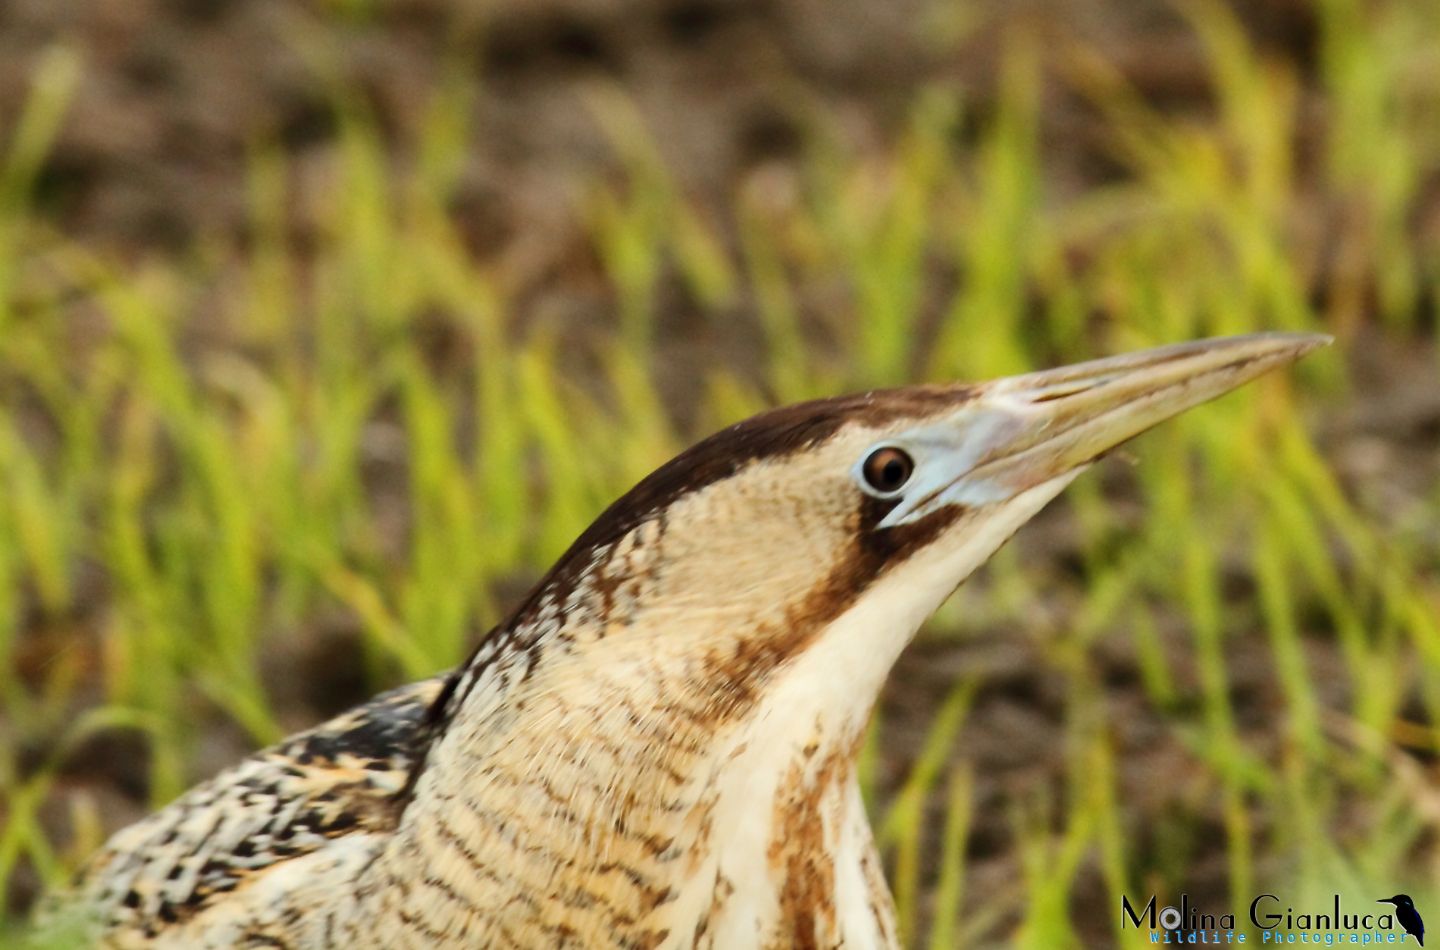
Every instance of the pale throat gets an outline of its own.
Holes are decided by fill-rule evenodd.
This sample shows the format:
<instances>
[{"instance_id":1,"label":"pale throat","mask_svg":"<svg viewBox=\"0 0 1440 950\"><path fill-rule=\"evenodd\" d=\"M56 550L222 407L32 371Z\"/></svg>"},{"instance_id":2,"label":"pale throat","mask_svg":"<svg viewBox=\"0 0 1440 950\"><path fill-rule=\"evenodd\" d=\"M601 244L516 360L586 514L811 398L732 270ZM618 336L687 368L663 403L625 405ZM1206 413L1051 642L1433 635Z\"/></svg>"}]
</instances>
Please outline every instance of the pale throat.
<instances>
[{"instance_id":1,"label":"pale throat","mask_svg":"<svg viewBox=\"0 0 1440 950\"><path fill-rule=\"evenodd\" d=\"M717 775L715 821L730 830L712 857L719 880L736 889L717 922L717 945L726 945L725 935L742 943L758 919L786 932L815 933L818 940L882 946L894 940L888 892L879 869L855 773L856 753L878 695L897 658L922 624L956 587L1071 480L1069 476L1034 488L1001 505L968 515L951 536L883 572L816 635L804 650L776 670L763 699L735 734L732 757ZM832 862L819 870L807 859L821 840ZM786 896L818 892L826 896L808 910Z\"/></svg>"},{"instance_id":2,"label":"pale throat","mask_svg":"<svg viewBox=\"0 0 1440 950\"><path fill-rule=\"evenodd\" d=\"M1071 479L1066 476L957 522L956 530L883 571L811 631L785 629L795 598L756 599L749 611L691 601L683 612L653 596L680 577L651 569L671 539L656 535L611 549L565 601L538 605L524 652L497 645L463 693L463 710L433 745L396 834L371 872L397 881L413 873L442 879L475 906L513 908L513 916L476 922L545 941L544 924L588 932L602 906L642 936L669 932L673 921L702 919L718 946L754 933L755 922L855 936L858 942L883 944L889 906L853 773L858 746L885 677L918 628L953 589ZM627 623L619 629L594 611L572 610L598 586ZM819 870L788 846L814 844L818 834L835 861ZM529 894L575 892L573 905L536 907ZM806 908L832 908L830 919L802 919ZM605 890L594 902L581 893L598 885ZM784 650L762 637L792 639Z\"/></svg>"}]
</instances>

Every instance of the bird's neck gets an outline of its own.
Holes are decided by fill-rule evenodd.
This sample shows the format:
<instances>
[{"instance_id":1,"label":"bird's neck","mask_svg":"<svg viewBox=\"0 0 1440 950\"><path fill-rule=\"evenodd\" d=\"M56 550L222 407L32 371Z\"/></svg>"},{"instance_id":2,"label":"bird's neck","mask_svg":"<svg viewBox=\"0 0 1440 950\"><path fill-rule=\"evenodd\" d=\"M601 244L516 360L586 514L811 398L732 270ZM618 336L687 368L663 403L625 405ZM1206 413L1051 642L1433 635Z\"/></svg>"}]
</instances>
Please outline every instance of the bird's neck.
<instances>
[{"instance_id":1,"label":"bird's neck","mask_svg":"<svg viewBox=\"0 0 1440 950\"><path fill-rule=\"evenodd\" d=\"M855 777L856 750L882 683L905 644L941 601L1069 478L1035 488L954 546L859 579L833 546L796 555L759 572L737 553L723 574L699 569L690 551L669 557L663 531L595 554L574 580L541 592L511 625L485 643L460 679L397 830L382 846L356 890L379 940L537 945L608 938L640 946L719 945L893 944L890 901L873 848ZM794 569L825 578L806 587L784 572Z\"/></svg>"},{"instance_id":2,"label":"bird's neck","mask_svg":"<svg viewBox=\"0 0 1440 950\"><path fill-rule=\"evenodd\" d=\"M854 775L856 754L879 685L923 613L899 617L867 601L827 613L811 596L758 599L764 610L713 602L674 609L675 598L630 604L623 632L578 605L558 616L542 606L534 622L544 629L502 633L458 684L450 722L432 747L397 830L362 888L374 900L400 903L368 918L415 923L422 934L451 933L524 945L549 945L563 934L621 933L640 946L674 942L748 946L769 931L782 944L848 939L862 946L883 945L891 932L889 904ZM632 595L599 573L593 582L610 589L613 613Z\"/></svg>"}]
</instances>

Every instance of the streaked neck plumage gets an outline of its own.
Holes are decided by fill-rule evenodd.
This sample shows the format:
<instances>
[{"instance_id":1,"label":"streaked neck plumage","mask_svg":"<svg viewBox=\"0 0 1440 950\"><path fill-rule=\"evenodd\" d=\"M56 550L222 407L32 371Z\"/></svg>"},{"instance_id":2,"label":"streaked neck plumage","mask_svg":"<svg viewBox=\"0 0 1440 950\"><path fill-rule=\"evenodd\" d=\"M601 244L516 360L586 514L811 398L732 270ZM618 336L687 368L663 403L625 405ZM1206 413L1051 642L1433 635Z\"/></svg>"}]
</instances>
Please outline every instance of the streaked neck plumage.
<instances>
[{"instance_id":1,"label":"streaked neck plumage","mask_svg":"<svg viewBox=\"0 0 1440 950\"><path fill-rule=\"evenodd\" d=\"M457 682L396 836L362 879L358 899L383 904L355 917L393 928L387 939L540 945L605 936L616 945L894 945L893 914L853 772L859 743L884 678L915 630L951 590L1074 475L1035 488L943 556L890 562L889 551L866 552L845 517L834 521L848 539L830 538L820 525L778 534L796 547L785 554L716 550L693 518L727 517L727 511L685 512L683 499L664 517L642 522L614 543L578 554L586 563L555 573L508 626L488 638ZM921 530L939 531L964 514L954 512ZM562 894L559 901L536 901L535 894Z\"/></svg>"}]
</instances>

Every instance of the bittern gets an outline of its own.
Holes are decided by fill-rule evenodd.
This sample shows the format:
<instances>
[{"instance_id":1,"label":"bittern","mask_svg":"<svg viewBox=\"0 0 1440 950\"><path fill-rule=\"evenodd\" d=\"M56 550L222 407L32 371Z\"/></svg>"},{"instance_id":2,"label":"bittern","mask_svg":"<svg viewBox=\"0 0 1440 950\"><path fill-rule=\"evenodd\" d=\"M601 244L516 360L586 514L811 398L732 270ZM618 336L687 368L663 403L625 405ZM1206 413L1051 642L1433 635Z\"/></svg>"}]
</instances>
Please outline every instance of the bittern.
<instances>
[{"instance_id":1,"label":"bittern","mask_svg":"<svg viewBox=\"0 0 1440 950\"><path fill-rule=\"evenodd\" d=\"M89 863L69 899L95 941L115 947L614 947L895 946L894 912L856 781L857 751L887 672L925 619L1010 536L1100 456L1158 422L1230 390L1327 342L1316 335L1263 334L1178 345L980 384L916 386L815 401L769 411L717 433L660 467L603 513L453 674L399 689L245 760L111 839Z\"/></svg>"}]
</instances>

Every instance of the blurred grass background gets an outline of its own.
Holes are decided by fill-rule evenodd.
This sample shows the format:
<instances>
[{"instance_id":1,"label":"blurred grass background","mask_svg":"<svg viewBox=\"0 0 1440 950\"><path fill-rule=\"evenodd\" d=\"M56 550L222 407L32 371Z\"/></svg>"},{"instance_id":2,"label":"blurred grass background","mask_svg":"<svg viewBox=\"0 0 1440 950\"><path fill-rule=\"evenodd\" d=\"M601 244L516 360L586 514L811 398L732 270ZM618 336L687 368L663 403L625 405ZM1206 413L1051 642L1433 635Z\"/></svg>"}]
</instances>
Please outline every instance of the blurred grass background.
<instances>
[{"instance_id":1,"label":"blurred grass background","mask_svg":"<svg viewBox=\"0 0 1440 950\"><path fill-rule=\"evenodd\" d=\"M1119 2L838 4L832 13L797 2L484 5L368 0L243 5L136 2L66 24L19 3L0 23L33 49L0 72L0 888L9 925L109 832L251 749L392 684L451 666L610 499L694 438L764 406L869 386L992 376L1191 337L1265 329L1320 329L1339 337L1333 351L1164 427L1081 483L943 609L897 672L864 757L865 782L908 943L919 946L1138 944L1120 928L1120 894L1242 914L1260 890L1325 908L1336 890L1361 903L1402 890L1440 907L1435 715L1440 711L1440 386L1434 342L1440 214L1440 6L1398 0L1287 0L1260 11L1204 0L1124 7ZM277 121L234 119L281 88L305 92Z\"/></svg>"}]
</instances>

